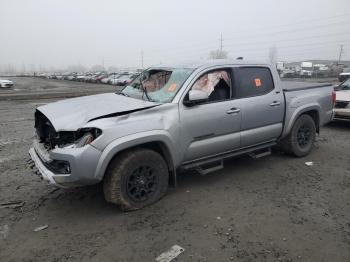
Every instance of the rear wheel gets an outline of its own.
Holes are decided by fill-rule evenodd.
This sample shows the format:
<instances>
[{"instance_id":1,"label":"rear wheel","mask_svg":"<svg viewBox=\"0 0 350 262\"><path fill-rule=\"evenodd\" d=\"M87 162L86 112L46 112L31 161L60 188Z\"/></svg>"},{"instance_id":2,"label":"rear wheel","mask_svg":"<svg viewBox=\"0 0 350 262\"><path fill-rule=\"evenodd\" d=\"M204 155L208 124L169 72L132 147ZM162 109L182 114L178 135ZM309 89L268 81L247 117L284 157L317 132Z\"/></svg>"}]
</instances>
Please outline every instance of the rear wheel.
<instances>
[{"instance_id":1,"label":"rear wheel","mask_svg":"<svg viewBox=\"0 0 350 262\"><path fill-rule=\"evenodd\" d=\"M167 191L169 175L168 169L166 163L161 155L154 151L148 149L138 148L123 153L115 157L110 164L106 173L103 184L105 199L109 202L118 205L120 209L125 211L136 210L152 204L160 199Z\"/></svg>"},{"instance_id":2,"label":"rear wheel","mask_svg":"<svg viewBox=\"0 0 350 262\"><path fill-rule=\"evenodd\" d=\"M314 143L316 136L316 128L315 123L312 117L308 115L304 114L299 117L294 124L290 133L281 143L281 146L283 150L298 157L302 157L308 155L312 151Z\"/></svg>"}]
</instances>

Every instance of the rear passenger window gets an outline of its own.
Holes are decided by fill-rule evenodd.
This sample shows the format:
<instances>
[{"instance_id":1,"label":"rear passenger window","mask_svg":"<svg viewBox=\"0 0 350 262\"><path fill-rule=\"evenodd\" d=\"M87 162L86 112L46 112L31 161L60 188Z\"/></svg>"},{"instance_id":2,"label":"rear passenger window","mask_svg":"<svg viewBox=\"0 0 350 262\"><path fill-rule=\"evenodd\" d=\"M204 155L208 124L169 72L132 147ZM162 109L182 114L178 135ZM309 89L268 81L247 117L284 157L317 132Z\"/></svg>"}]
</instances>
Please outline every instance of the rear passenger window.
<instances>
[{"instance_id":1,"label":"rear passenger window","mask_svg":"<svg viewBox=\"0 0 350 262\"><path fill-rule=\"evenodd\" d=\"M274 89L274 85L270 70L268 68L260 67L242 67L238 69L239 78L238 79L239 83L237 93L237 97L240 98L256 96L262 95L268 93Z\"/></svg>"}]
</instances>

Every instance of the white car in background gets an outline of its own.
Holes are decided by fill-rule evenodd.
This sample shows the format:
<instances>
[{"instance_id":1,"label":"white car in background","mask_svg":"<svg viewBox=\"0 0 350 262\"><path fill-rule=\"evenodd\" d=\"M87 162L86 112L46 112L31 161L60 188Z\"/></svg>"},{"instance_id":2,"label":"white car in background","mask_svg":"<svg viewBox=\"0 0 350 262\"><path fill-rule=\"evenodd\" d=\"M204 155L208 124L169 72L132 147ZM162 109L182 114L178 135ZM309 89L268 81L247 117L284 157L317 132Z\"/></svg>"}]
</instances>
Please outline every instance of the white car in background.
<instances>
[{"instance_id":1,"label":"white car in background","mask_svg":"<svg viewBox=\"0 0 350 262\"><path fill-rule=\"evenodd\" d=\"M123 86L127 85L132 82L133 78L132 75L122 75L124 76L119 77L116 82L116 85Z\"/></svg>"},{"instance_id":2,"label":"white car in background","mask_svg":"<svg viewBox=\"0 0 350 262\"><path fill-rule=\"evenodd\" d=\"M114 73L112 74L111 74L107 77L106 77L101 80L101 83L108 84L110 84L111 81L113 81L119 77L119 74Z\"/></svg>"},{"instance_id":3,"label":"white car in background","mask_svg":"<svg viewBox=\"0 0 350 262\"><path fill-rule=\"evenodd\" d=\"M344 68L342 73L340 73L338 79L339 77L339 81L345 81L345 80L350 78L350 68Z\"/></svg>"},{"instance_id":4,"label":"white car in background","mask_svg":"<svg viewBox=\"0 0 350 262\"><path fill-rule=\"evenodd\" d=\"M334 120L350 121L350 79L347 79L347 80L340 84L339 86L335 87L336 95L336 101L334 107L333 121Z\"/></svg>"},{"instance_id":5,"label":"white car in background","mask_svg":"<svg viewBox=\"0 0 350 262\"><path fill-rule=\"evenodd\" d=\"M14 86L12 85L14 85L12 81L8 80L0 79L0 88L6 87L4 88L10 88Z\"/></svg>"}]
</instances>

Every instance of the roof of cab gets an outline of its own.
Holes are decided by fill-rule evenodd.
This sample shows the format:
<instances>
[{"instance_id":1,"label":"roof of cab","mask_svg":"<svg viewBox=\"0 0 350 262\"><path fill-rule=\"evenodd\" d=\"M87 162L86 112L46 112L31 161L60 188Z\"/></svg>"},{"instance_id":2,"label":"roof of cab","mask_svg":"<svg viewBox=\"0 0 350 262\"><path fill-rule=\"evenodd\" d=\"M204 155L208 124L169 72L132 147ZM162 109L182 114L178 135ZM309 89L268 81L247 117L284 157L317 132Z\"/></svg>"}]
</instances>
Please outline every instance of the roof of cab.
<instances>
[{"instance_id":1,"label":"roof of cab","mask_svg":"<svg viewBox=\"0 0 350 262\"><path fill-rule=\"evenodd\" d=\"M251 65L270 66L271 64L265 62L261 62L244 60L224 59L218 59L214 60L204 60L200 61L188 62L175 64L161 64L150 67L153 68L183 68L196 69L202 67L220 66L221 65L225 66L226 65L247 65L245 66Z\"/></svg>"}]
</instances>

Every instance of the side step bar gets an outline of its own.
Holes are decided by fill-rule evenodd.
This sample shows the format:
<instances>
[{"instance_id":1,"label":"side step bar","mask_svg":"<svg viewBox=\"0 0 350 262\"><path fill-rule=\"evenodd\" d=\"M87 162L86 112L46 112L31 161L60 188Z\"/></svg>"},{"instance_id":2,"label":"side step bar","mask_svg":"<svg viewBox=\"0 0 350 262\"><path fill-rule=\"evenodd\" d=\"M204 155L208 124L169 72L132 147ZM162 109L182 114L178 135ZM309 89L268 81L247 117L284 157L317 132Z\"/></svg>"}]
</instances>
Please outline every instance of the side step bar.
<instances>
[{"instance_id":1,"label":"side step bar","mask_svg":"<svg viewBox=\"0 0 350 262\"><path fill-rule=\"evenodd\" d=\"M271 149L270 147L265 149L254 151L248 154L248 155L254 159L256 159L266 156L271 155Z\"/></svg>"},{"instance_id":2,"label":"side step bar","mask_svg":"<svg viewBox=\"0 0 350 262\"><path fill-rule=\"evenodd\" d=\"M240 155L247 154L254 159L260 158L271 154L271 146L275 145L275 142L271 142L266 144L260 145L252 148L248 148L241 150L215 156L208 158L198 160L185 163L181 168L183 170L196 170L199 174L204 175L222 169L224 166L223 160L225 159Z\"/></svg>"},{"instance_id":3,"label":"side step bar","mask_svg":"<svg viewBox=\"0 0 350 262\"><path fill-rule=\"evenodd\" d=\"M223 160L220 161L216 162L214 162L213 165L206 164L208 165L199 166L196 168L195 169L199 174L204 176L205 175L209 173L217 171L224 168Z\"/></svg>"}]
</instances>

